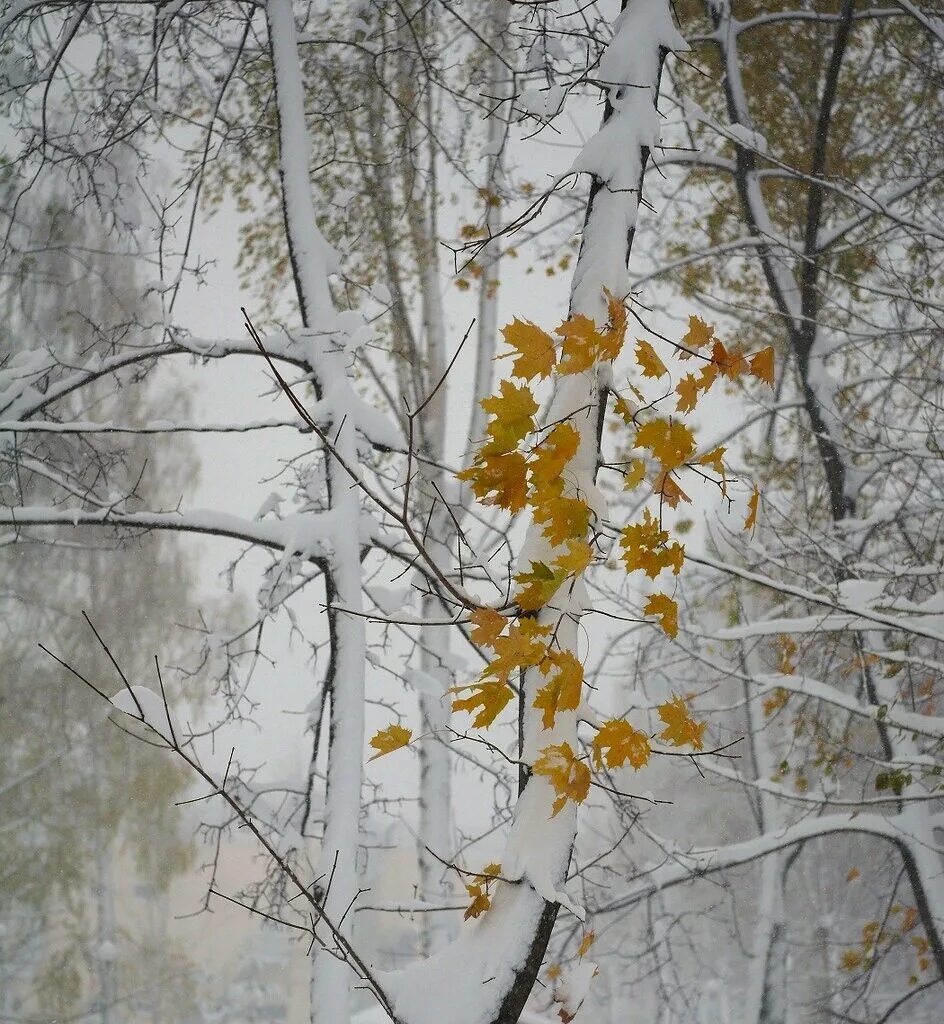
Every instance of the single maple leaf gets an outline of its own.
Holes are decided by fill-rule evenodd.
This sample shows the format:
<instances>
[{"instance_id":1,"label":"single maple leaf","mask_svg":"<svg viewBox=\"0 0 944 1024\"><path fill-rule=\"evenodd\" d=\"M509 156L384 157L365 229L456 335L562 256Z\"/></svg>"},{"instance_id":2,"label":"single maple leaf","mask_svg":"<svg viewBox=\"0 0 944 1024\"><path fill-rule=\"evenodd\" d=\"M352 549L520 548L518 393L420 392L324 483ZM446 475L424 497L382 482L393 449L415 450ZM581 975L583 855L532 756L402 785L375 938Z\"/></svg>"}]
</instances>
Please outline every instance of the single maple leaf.
<instances>
[{"instance_id":1,"label":"single maple leaf","mask_svg":"<svg viewBox=\"0 0 944 1024\"><path fill-rule=\"evenodd\" d=\"M690 744L696 749L701 750L703 746L702 737L706 727L706 723L696 723L691 717L687 703L680 696L659 706L658 713L666 728L660 735L660 739L666 740L676 746L682 746Z\"/></svg>"},{"instance_id":2,"label":"single maple leaf","mask_svg":"<svg viewBox=\"0 0 944 1024\"><path fill-rule=\"evenodd\" d=\"M689 412L694 409L698 401L700 388L698 381L694 374L688 372L677 385L675 390L679 397L676 406L678 412Z\"/></svg>"},{"instance_id":3,"label":"single maple leaf","mask_svg":"<svg viewBox=\"0 0 944 1024\"><path fill-rule=\"evenodd\" d=\"M739 350L727 350L720 340L715 340L712 351L712 362L722 374L733 381L749 370L748 361Z\"/></svg>"},{"instance_id":4,"label":"single maple leaf","mask_svg":"<svg viewBox=\"0 0 944 1024\"><path fill-rule=\"evenodd\" d=\"M527 502L527 476L528 466L525 457L518 451L503 452L493 451L487 446L477 455L472 467L456 474L457 479L469 482L476 497L484 504L494 504L513 513L523 510Z\"/></svg>"},{"instance_id":5,"label":"single maple leaf","mask_svg":"<svg viewBox=\"0 0 944 1024\"><path fill-rule=\"evenodd\" d=\"M583 665L570 651L549 651L547 658L540 668L544 676L553 671L548 683L538 689L532 707L543 711L542 724L546 730L554 727L557 712L574 711L579 707L584 677Z\"/></svg>"},{"instance_id":6,"label":"single maple leaf","mask_svg":"<svg viewBox=\"0 0 944 1024\"><path fill-rule=\"evenodd\" d=\"M753 531L756 525L758 511L759 497L759 489L755 487L748 502L748 514L744 523L743 529Z\"/></svg>"},{"instance_id":7,"label":"single maple leaf","mask_svg":"<svg viewBox=\"0 0 944 1024\"><path fill-rule=\"evenodd\" d=\"M532 484L539 489L544 488L559 479L563 470L577 452L580 439L579 431L570 422L557 423L544 440L535 446L530 466Z\"/></svg>"},{"instance_id":8,"label":"single maple leaf","mask_svg":"<svg viewBox=\"0 0 944 1024\"><path fill-rule=\"evenodd\" d=\"M714 333L714 329L698 317L693 315L689 319L689 327L687 332L680 343L687 348L697 351L711 343ZM691 353L682 351L678 354L680 359L691 358Z\"/></svg>"},{"instance_id":9,"label":"single maple leaf","mask_svg":"<svg viewBox=\"0 0 944 1024\"><path fill-rule=\"evenodd\" d=\"M698 458L698 464L710 467L719 475L725 477L725 468L723 462L723 457L726 452L726 447L718 447Z\"/></svg>"},{"instance_id":10,"label":"single maple leaf","mask_svg":"<svg viewBox=\"0 0 944 1024\"><path fill-rule=\"evenodd\" d=\"M577 952L578 958L582 958L589 950L595 940L595 934L593 931L589 931L584 934Z\"/></svg>"},{"instance_id":11,"label":"single maple leaf","mask_svg":"<svg viewBox=\"0 0 944 1024\"><path fill-rule=\"evenodd\" d=\"M543 379L549 376L553 370L556 360L555 346L552 337L533 323L515 318L511 324L502 329L503 338L515 351L516 356L512 368L512 375L529 381L536 377Z\"/></svg>"},{"instance_id":12,"label":"single maple leaf","mask_svg":"<svg viewBox=\"0 0 944 1024\"><path fill-rule=\"evenodd\" d=\"M492 441L486 448L501 453L513 451L521 440L534 429L533 416L538 410L538 405L527 385L518 386L504 379L500 384L500 394L482 400L479 405L493 417L486 428Z\"/></svg>"},{"instance_id":13,"label":"single maple leaf","mask_svg":"<svg viewBox=\"0 0 944 1024\"><path fill-rule=\"evenodd\" d=\"M590 369L596 361L599 353L600 337L593 320L582 314L578 314L563 322L554 332L563 338L561 359L558 365L558 373L565 375L574 374Z\"/></svg>"},{"instance_id":14,"label":"single maple leaf","mask_svg":"<svg viewBox=\"0 0 944 1024\"><path fill-rule=\"evenodd\" d=\"M567 552L556 559L554 563L555 569L562 571L568 576L578 576L591 564L593 557L593 549L587 541L580 539L570 539L566 541Z\"/></svg>"},{"instance_id":15,"label":"single maple leaf","mask_svg":"<svg viewBox=\"0 0 944 1024\"><path fill-rule=\"evenodd\" d=\"M493 645L497 655L486 667L482 677L492 677L505 683L513 672L540 664L547 657L547 646L544 638L552 632L551 625L540 625L532 616L520 619L512 626L507 635L498 637Z\"/></svg>"},{"instance_id":16,"label":"single maple leaf","mask_svg":"<svg viewBox=\"0 0 944 1024\"><path fill-rule=\"evenodd\" d=\"M624 474L624 487L627 491L633 489L641 483L645 477L646 471L646 464L644 460L640 459L633 459L630 464L630 468Z\"/></svg>"},{"instance_id":17,"label":"single maple leaf","mask_svg":"<svg viewBox=\"0 0 944 1024\"><path fill-rule=\"evenodd\" d=\"M624 303L607 289L603 289L607 302L609 322L600 337L599 346L600 358L610 361L615 361L622 349L624 343L627 324L627 315Z\"/></svg>"},{"instance_id":18,"label":"single maple leaf","mask_svg":"<svg viewBox=\"0 0 944 1024\"><path fill-rule=\"evenodd\" d=\"M676 638L678 631L678 607L676 601L662 593L651 596L643 610L645 615L654 615L660 617L660 626L669 637Z\"/></svg>"},{"instance_id":19,"label":"single maple leaf","mask_svg":"<svg viewBox=\"0 0 944 1024\"><path fill-rule=\"evenodd\" d=\"M680 487L668 471L659 475L654 488L654 493L658 494L673 509L677 508L680 501L690 503L691 499Z\"/></svg>"},{"instance_id":20,"label":"single maple leaf","mask_svg":"<svg viewBox=\"0 0 944 1024\"><path fill-rule=\"evenodd\" d=\"M636 360L644 377L657 379L667 374L668 370L663 362L649 342L642 339L637 339Z\"/></svg>"},{"instance_id":21,"label":"single maple leaf","mask_svg":"<svg viewBox=\"0 0 944 1024\"><path fill-rule=\"evenodd\" d=\"M627 721L620 719L603 722L592 742L593 755L597 766L601 767L604 761L609 768L620 768L628 761L633 768L638 770L647 764L651 753L649 738L646 733L636 729Z\"/></svg>"},{"instance_id":22,"label":"single maple leaf","mask_svg":"<svg viewBox=\"0 0 944 1024\"><path fill-rule=\"evenodd\" d=\"M557 979L561 976L562 970L561 966L558 964L550 964L546 969L546 976L549 980L553 981Z\"/></svg>"},{"instance_id":23,"label":"single maple leaf","mask_svg":"<svg viewBox=\"0 0 944 1024\"><path fill-rule=\"evenodd\" d=\"M533 516L535 523L544 524L543 536L549 539L551 544L557 546L569 539L585 537L589 526L590 514L589 506L582 499L569 497L556 497L544 502L534 509Z\"/></svg>"},{"instance_id":24,"label":"single maple leaf","mask_svg":"<svg viewBox=\"0 0 944 1024\"><path fill-rule=\"evenodd\" d=\"M524 611L536 611L544 607L557 591L564 581L566 574L551 569L546 563L539 561L531 561L531 571L515 574L514 579L521 589L515 595L516 604Z\"/></svg>"},{"instance_id":25,"label":"single maple leaf","mask_svg":"<svg viewBox=\"0 0 944 1024\"><path fill-rule=\"evenodd\" d=\"M406 746L412 741L412 731L399 725L395 724L384 730L379 731L369 740L369 745L378 751L369 760L371 761Z\"/></svg>"},{"instance_id":26,"label":"single maple leaf","mask_svg":"<svg viewBox=\"0 0 944 1024\"><path fill-rule=\"evenodd\" d=\"M775 360L773 347L769 346L756 353L750 360L750 371L752 375L768 384L772 389L775 385Z\"/></svg>"},{"instance_id":27,"label":"single maple leaf","mask_svg":"<svg viewBox=\"0 0 944 1024\"><path fill-rule=\"evenodd\" d=\"M699 373L697 380L699 389L705 392L709 390L719 374L719 368L714 362L708 362L702 368Z\"/></svg>"},{"instance_id":28,"label":"single maple leaf","mask_svg":"<svg viewBox=\"0 0 944 1024\"><path fill-rule=\"evenodd\" d=\"M507 623L507 619L495 610L488 608L478 608L470 616L470 621L474 627L471 632L470 637L473 643L486 646L494 647L494 642L502 633Z\"/></svg>"},{"instance_id":29,"label":"single maple leaf","mask_svg":"<svg viewBox=\"0 0 944 1024\"><path fill-rule=\"evenodd\" d=\"M637 431L635 447L648 448L656 459L660 461L664 470L674 469L684 463L695 451L694 435L685 425L677 421L655 419L646 423Z\"/></svg>"},{"instance_id":30,"label":"single maple leaf","mask_svg":"<svg viewBox=\"0 0 944 1024\"><path fill-rule=\"evenodd\" d=\"M533 763L533 774L546 777L554 788L557 798L552 806L552 817L556 816L565 805L568 799L580 804L588 796L591 778L589 770L585 764L576 758L572 749L567 742L561 744L549 746L540 750L541 756Z\"/></svg>"},{"instance_id":31,"label":"single maple leaf","mask_svg":"<svg viewBox=\"0 0 944 1024\"><path fill-rule=\"evenodd\" d=\"M621 417L627 426L634 426L633 416L636 410L623 396L619 396L614 404L614 412Z\"/></svg>"},{"instance_id":32,"label":"single maple leaf","mask_svg":"<svg viewBox=\"0 0 944 1024\"><path fill-rule=\"evenodd\" d=\"M454 699L452 705L453 710L464 710L471 714L477 711L472 723L473 727L484 728L489 727L513 697L515 692L503 681L485 679L467 686L450 688L450 692L472 691L468 697Z\"/></svg>"}]
</instances>

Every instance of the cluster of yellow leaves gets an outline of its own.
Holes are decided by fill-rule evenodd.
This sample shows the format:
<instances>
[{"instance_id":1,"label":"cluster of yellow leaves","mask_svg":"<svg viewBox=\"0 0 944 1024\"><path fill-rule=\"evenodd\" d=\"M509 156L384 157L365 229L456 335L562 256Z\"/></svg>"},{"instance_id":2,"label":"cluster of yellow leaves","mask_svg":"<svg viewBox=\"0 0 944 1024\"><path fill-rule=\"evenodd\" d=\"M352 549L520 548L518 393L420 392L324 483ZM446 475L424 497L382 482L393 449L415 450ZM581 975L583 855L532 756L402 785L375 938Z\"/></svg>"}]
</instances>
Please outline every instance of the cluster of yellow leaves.
<instances>
[{"instance_id":1,"label":"cluster of yellow leaves","mask_svg":"<svg viewBox=\"0 0 944 1024\"><path fill-rule=\"evenodd\" d=\"M895 904L891 907L885 923L873 919L862 926L861 941L845 950L840 959L841 970L851 972L871 965L883 949L905 941L913 948L918 972L924 972L930 969L929 943L925 935L911 934L918 924L919 916L916 908ZM858 869L852 868L846 880L850 881L859 876ZM918 973L913 973L908 982L913 986L918 983Z\"/></svg>"},{"instance_id":2,"label":"cluster of yellow leaves","mask_svg":"<svg viewBox=\"0 0 944 1024\"><path fill-rule=\"evenodd\" d=\"M660 514L658 519L645 508L642 521L623 528L620 535L621 556L628 572L641 571L653 580L666 568L678 576L684 557L684 545L670 539L670 533L662 524L661 507L664 503L673 509L690 499L678 482L677 475L682 466L706 467L718 474L722 494L727 494L727 478L723 459L726 449L721 446L699 456L693 431L677 417L657 417L640 422L635 408L627 397L620 396L614 408L628 426L635 429L633 448L645 450L649 458L631 458L624 473L625 488L633 489L646 479L650 464L654 470L650 479L653 492L660 500ZM770 346L748 357L739 348L729 349L714 334L714 329L699 318L691 316L688 330L680 343L678 357L683 360L699 358L705 361L700 373L687 373L676 387L676 414L692 412L700 398L719 379L735 380L748 373L773 387L774 380L774 352ZM644 610L645 614L657 616L664 631L671 637L677 635L678 606L670 595L658 593L651 597ZM669 370L650 342L638 339L634 357L643 378L657 379L669 374ZM750 499L744 528L752 531L756 522L759 495L756 488ZM646 407L650 404L636 387L630 383L632 394Z\"/></svg>"},{"instance_id":3,"label":"cluster of yellow leaves","mask_svg":"<svg viewBox=\"0 0 944 1024\"><path fill-rule=\"evenodd\" d=\"M467 893L472 899L463 916L463 919L476 918L489 909L491 902L491 888L501 871L501 865L497 863L490 863L484 867L481 873L477 874L474 882L466 884Z\"/></svg>"}]
</instances>

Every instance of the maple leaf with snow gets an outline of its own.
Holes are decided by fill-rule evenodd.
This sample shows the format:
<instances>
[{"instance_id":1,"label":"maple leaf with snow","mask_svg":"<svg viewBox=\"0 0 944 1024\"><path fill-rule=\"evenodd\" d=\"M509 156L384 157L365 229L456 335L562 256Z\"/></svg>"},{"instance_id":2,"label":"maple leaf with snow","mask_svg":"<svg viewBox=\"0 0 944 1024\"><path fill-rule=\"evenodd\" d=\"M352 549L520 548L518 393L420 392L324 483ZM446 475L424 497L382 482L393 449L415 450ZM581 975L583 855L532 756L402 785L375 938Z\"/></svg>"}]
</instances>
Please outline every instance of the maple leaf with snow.
<instances>
[{"instance_id":1,"label":"maple leaf with snow","mask_svg":"<svg viewBox=\"0 0 944 1024\"><path fill-rule=\"evenodd\" d=\"M658 711L660 717L666 727L659 737L677 746L691 745L696 749L701 750L703 746L702 738L706 727L706 723L697 723L691 718L688 706L685 700L679 696L670 701L659 706Z\"/></svg>"},{"instance_id":2,"label":"maple leaf with snow","mask_svg":"<svg viewBox=\"0 0 944 1024\"><path fill-rule=\"evenodd\" d=\"M552 806L552 817L556 816L569 800L580 804L588 796L591 779L589 769L582 761L576 758L573 750L567 742L546 747L541 750L541 756L533 763L533 773L547 778L553 787L557 797Z\"/></svg>"}]
</instances>

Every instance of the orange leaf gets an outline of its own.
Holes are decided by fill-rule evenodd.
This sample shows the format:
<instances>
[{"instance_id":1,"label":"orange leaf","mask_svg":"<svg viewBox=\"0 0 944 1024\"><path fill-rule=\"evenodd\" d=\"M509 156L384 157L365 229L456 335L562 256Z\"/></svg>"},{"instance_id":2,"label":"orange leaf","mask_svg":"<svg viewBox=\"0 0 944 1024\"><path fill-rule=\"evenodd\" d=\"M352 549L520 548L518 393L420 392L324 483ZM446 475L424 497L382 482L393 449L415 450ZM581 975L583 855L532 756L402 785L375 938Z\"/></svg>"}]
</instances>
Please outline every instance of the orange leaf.
<instances>
[{"instance_id":1,"label":"orange leaf","mask_svg":"<svg viewBox=\"0 0 944 1024\"><path fill-rule=\"evenodd\" d=\"M636 360L641 369L643 376L656 379L668 373L667 369L653 347L647 340L637 339Z\"/></svg>"},{"instance_id":2,"label":"orange leaf","mask_svg":"<svg viewBox=\"0 0 944 1024\"><path fill-rule=\"evenodd\" d=\"M470 616L470 621L474 627L470 635L472 643L494 647L494 641L501 635L507 623L506 618L491 608L478 608Z\"/></svg>"},{"instance_id":3,"label":"orange leaf","mask_svg":"<svg viewBox=\"0 0 944 1024\"><path fill-rule=\"evenodd\" d=\"M607 300L609 322L600 339L599 346L600 357L609 361L614 361L619 355L624 343L627 323L626 309L623 302L604 288L604 294Z\"/></svg>"},{"instance_id":4,"label":"orange leaf","mask_svg":"<svg viewBox=\"0 0 944 1024\"><path fill-rule=\"evenodd\" d=\"M768 384L772 389L775 385L775 367L774 350L772 346L768 346L757 353L750 360L750 371L752 375Z\"/></svg>"},{"instance_id":5,"label":"orange leaf","mask_svg":"<svg viewBox=\"0 0 944 1024\"><path fill-rule=\"evenodd\" d=\"M636 729L627 721L619 719L604 722L600 727L592 743L593 754L597 766L601 767L604 761L609 768L620 768L628 761L633 768L638 770L647 764L651 753L649 738L644 732Z\"/></svg>"},{"instance_id":6,"label":"orange leaf","mask_svg":"<svg viewBox=\"0 0 944 1024\"><path fill-rule=\"evenodd\" d=\"M469 482L476 497L484 504L494 504L513 513L521 511L527 503L527 463L524 456L518 451L503 452L491 451L487 445L476 457L475 463L468 469L456 474L457 479Z\"/></svg>"},{"instance_id":7,"label":"orange leaf","mask_svg":"<svg viewBox=\"0 0 944 1024\"><path fill-rule=\"evenodd\" d=\"M660 495L667 504L673 509L677 508L679 501L690 503L691 499L680 487L669 472L660 475L657 481L653 492Z\"/></svg>"},{"instance_id":8,"label":"orange leaf","mask_svg":"<svg viewBox=\"0 0 944 1024\"><path fill-rule=\"evenodd\" d=\"M666 740L677 746L682 746L690 744L699 751L703 747L702 738L707 723L697 723L691 718L687 704L682 698L675 698L673 701L660 705L658 709L659 715L667 728L660 734L660 739Z\"/></svg>"},{"instance_id":9,"label":"orange leaf","mask_svg":"<svg viewBox=\"0 0 944 1024\"><path fill-rule=\"evenodd\" d=\"M728 351L720 340L716 340L713 345L712 356L712 362L722 374L732 380L736 379L749 370L749 364L739 350Z\"/></svg>"},{"instance_id":10,"label":"orange leaf","mask_svg":"<svg viewBox=\"0 0 944 1024\"><path fill-rule=\"evenodd\" d=\"M369 742L369 745L378 751L369 760L371 761L410 744L412 737L412 731L401 726L394 724L383 730L377 732Z\"/></svg>"},{"instance_id":11,"label":"orange leaf","mask_svg":"<svg viewBox=\"0 0 944 1024\"><path fill-rule=\"evenodd\" d=\"M512 366L512 375L529 381L536 377L545 378L551 375L556 359L554 342L551 336L533 323L515 318L511 324L502 329L503 338L515 351L516 357Z\"/></svg>"},{"instance_id":12,"label":"orange leaf","mask_svg":"<svg viewBox=\"0 0 944 1024\"><path fill-rule=\"evenodd\" d=\"M515 601L523 611L536 611L544 607L560 587L566 577L566 573L553 571L546 563L539 561L532 561L530 571L515 574L514 580L521 588L515 595Z\"/></svg>"},{"instance_id":13,"label":"orange leaf","mask_svg":"<svg viewBox=\"0 0 944 1024\"><path fill-rule=\"evenodd\" d=\"M657 615L660 619L660 626L669 637L676 638L678 631L678 607L676 601L664 594L654 594L649 599L643 610L645 615Z\"/></svg>"},{"instance_id":14,"label":"orange leaf","mask_svg":"<svg viewBox=\"0 0 944 1024\"><path fill-rule=\"evenodd\" d=\"M593 931L589 931L584 934L577 952L578 958L582 958L589 950L595 939L595 934Z\"/></svg>"},{"instance_id":15,"label":"orange leaf","mask_svg":"<svg viewBox=\"0 0 944 1024\"><path fill-rule=\"evenodd\" d=\"M759 489L755 487L749 500L748 505L748 514L745 520L743 529L753 531L756 525L759 499Z\"/></svg>"}]
</instances>

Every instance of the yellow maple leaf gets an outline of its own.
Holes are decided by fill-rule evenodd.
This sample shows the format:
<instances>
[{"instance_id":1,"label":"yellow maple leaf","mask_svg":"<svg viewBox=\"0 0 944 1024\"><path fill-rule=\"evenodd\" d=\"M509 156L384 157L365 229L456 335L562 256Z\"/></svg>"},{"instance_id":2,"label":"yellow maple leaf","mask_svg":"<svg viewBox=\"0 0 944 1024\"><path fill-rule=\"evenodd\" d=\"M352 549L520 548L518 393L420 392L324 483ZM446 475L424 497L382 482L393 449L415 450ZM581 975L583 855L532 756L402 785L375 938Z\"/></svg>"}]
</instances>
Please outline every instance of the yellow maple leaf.
<instances>
[{"instance_id":1,"label":"yellow maple leaf","mask_svg":"<svg viewBox=\"0 0 944 1024\"><path fill-rule=\"evenodd\" d=\"M495 876L500 874L501 866L497 863L493 863L486 866L475 882L466 884L467 893L472 897L472 902L465 912L463 919L477 918L483 913L488 910L491 904L491 895L490 888L495 880Z\"/></svg>"},{"instance_id":2,"label":"yellow maple leaf","mask_svg":"<svg viewBox=\"0 0 944 1024\"><path fill-rule=\"evenodd\" d=\"M484 504L494 504L513 513L521 511L527 503L527 461L519 451L502 452L494 451L487 446L477 456L471 467L456 474L457 479L469 482L476 497Z\"/></svg>"},{"instance_id":3,"label":"yellow maple leaf","mask_svg":"<svg viewBox=\"0 0 944 1024\"><path fill-rule=\"evenodd\" d=\"M556 559L554 563L555 568L562 571L568 576L581 574L590 564L593 558L593 549L587 541L579 539L568 539L566 543L567 551Z\"/></svg>"},{"instance_id":4,"label":"yellow maple leaf","mask_svg":"<svg viewBox=\"0 0 944 1024\"><path fill-rule=\"evenodd\" d=\"M633 489L640 484L645 477L646 469L646 464L644 460L640 459L633 459L630 464L630 468L624 473L624 488L628 490Z\"/></svg>"},{"instance_id":5,"label":"yellow maple leaf","mask_svg":"<svg viewBox=\"0 0 944 1024\"><path fill-rule=\"evenodd\" d=\"M651 596L644 608L644 614L658 616L660 620L660 626L669 637L676 638L678 631L678 607L676 601L664 594L659 593Z\"/></svg>"},{"instance_id":6,"label":"yellow maple leaf","mask_svg":"<svg viewBox=\"0 0 944 1024\"><path fill-rule=\"evenodd\" d=\"M556 361L554 342L552 337L535 324L515 318L512 323L503 328L501 332L505 340L515 351L515 358L512 368L512 375L529 381L536 377L543 378L550 376Z\"/></svg>"},{"instance_id":7,"label":"yellow maple leaf","mask_svg":"<svg viewBox=\"0 0 944 1024\"><path fill-rule=\"evenodd\" d=\"M667 374L668 370L663 362L649 342L642 339L637 339L636 360L644 377L656 379Z\"/></svg>"},{"instance_id":8,"label":"yellow maple leaf","mask_svg":"<svg viewBox=\"0 0 944 1024\"><path fill-rule=\"evenodd\" d=\"M550 964L546 970L546 976L549 980L554 981L560 977L562 973L562 967L558 964Z\"/></svg>"},{"instance_id":9,"label":"yellow maple leaf","mask_svg":"<svg viewBox=\"0 0 944 1024\"><path fill-rule=\"evenodd\" d=\"M543 535L549 539L552 545L559 545L568 539L585 537L589 526L590 514L589 506L582 499L569 497L554 497L544 502L534 509L533 518L536 523L545 524Z\"/></svg>"},{"instance_id":10,"label":"yellow maple leaf","mask_svg":"<svg viewBox=\"0 0 944 1024\"><path fill-rule=\"evenodd\" d=\"M600 338L599 345L599 353L601 358L612 362L616 360L624 344L627 324L627 315L625 305L621 300L604 288L604 292L607 302L609 321Z\"/></svg>"},{"instance_id":11,"label":"yellow maple leaf","mask_svg":"<svg viewBox=\"0 0 944 1024\"><path fill-rule=\"evenodd\" d=\"M580 804L588 796L591 778L588 766L576 758L574 752L567 742L561 744L548 746L540 751L541 755L533 764L533 773L547 778L553 787L557 797L552 806L552 817L556 816L565 805L568 799Z\"/></svg>"},{"instance_id":12,"label":"yellow maple leaf","mask_svg":"<svg viewBox=\"0 0 944 1024\"><path fill-rule=\"evenodd\" d=\"M693 373L687 373L677 385L675 390L679 397L677 401L676 409L680 412L689 412L694 409L698 401L700 388L698 380Z\"/></svg>"},{"instance_id":13,"label":"yellow maple leaf","mask_svg":"<svg viewBox=\"0 0 944 1024\"><path fill-rule=\"evenodd\" d=\"M725 477L725 468L723 462L723 457L726 452L726 448L722 446L714 449L698 459L698 464L710 467L719 475Z\"/></svg>"},{"instance_id":14,"label":"yellow maple leaf","mask_svg":"<svg viewBox=\"0 0 944 1024\"><path fill-rule=\"evenodd\" d=\"M775 365L774 350L772 346L768 346L755 354L750 361L750 373L755 377L767 383L772 389L775 385Z\"/></svg>"},{"instance_id":15,"label":"yellow maple leaf","mask_svg":"<svg viewBox=\"0 0 944 1024\"><path fill-rule=\"evenodd\" d=\"M563 338L561 359L558 365L558 373L565 375L574 374L590 369L598 358L600 337L593 320L582 314L578 314L563 322L554 332Z\"/></svg>"},{"instance_id":16,"label":"yellow maple leaf","mask_svg":"<svg viewBox=\"0 0 944 1024\"><path fill-rule=\"evenodd\" d=\"M489 727L513 697L515 692L503 681L485 679L466 686L450 688L450 692L457 693L467 691L472 691L468 697L454 699L452 705L453 710L464 710L471 714L477 711L472 723L473 727L484 728Z\"/></svg>"},{"instance_id":17,"label":"yellow maple leaf","mask_svg":"<svg viewBox=\"0 0 944 1024\"><path fill-rule=\"evenodd\" d=\"M544 607L564 582L567 574L552 569L543 561L532 561L530 571L515 574L514 579L520 588L515 595L516 604L524 611L537 611Z\"/></svg>"},{"instance_id":18,"label":"yellow maple leaf","mask_svg":"<svg viewBox=\"0 0 944 1024\"><path fill-rule=\"evenodd\" d=\"M474 627L471 632L470 639L476 644L494 647L495 640L501 635L507 623L506 618L492 608L478 608L470 616L470 621Z\"/></svg>"},{"instance_id":19,"label":"yellow maple leaf","mask_svg":"<svg viewBox=\"0 0 944 1024\"><path fill-rule=\"evenodd\" d=\"M703 746L702 737L706 727L706 723L697 723L691 718L688 706L684 699L676 696L672 701L660 705L658 709L659 715L666 727L659 737L677 746L682 746L690 744L696 749L700 750Z\"/></svg>"},{"instance_id":20,"label":"yellow maple leaf","mask_svg":"<svg viewBox=\"0 0 944 1024\"><path fill-rule=\"evenodd\" d=\"M540 666L543 675L553 674L547 684L538 689L532 707L543 711L542 723L545 730L554 727L557 712L574 711L579 707L584 677L583 666L571 651L549 651L547 659Z\"/></svg>"},{"instance_id":21,"label":"yellow maple leaf","mask_svg":"<svg viewBox=\"0 0 944 1024\"><path fill-rule=\"evenodd\" d=\"M619 396L614 404L614 412L621 417L627 426L634 426L633 417L636 410L623 396Z\"/></svg>"},{"instance_id":22,"label":"yellow maple leaf","mask_svg":"<svg viewBox=\"0 0 944 1024\"><path fill-rule=\"evenodd\" d=\"M511 628L508 634L497 638L493 645L497 655L486 667L482 677L493 677L501 682L506 682L514 671L538 665L547 657L547 646L543 638L552 632L551 625L540 625L535 618L528 617L519 619Z\"/></svg>"},{"instance_id":23,"label":"yellow maple leaf","mask_svg":"<svg viewBox=\"0 0 944 1024\"><path fill-rule=\"evenodd\" d=\"M582 958L589 950L595 940L595 934L593 931L589 931L584 934L577 952L578 958Z\"/></svg>"},{"instance_id":24,"label":"yellow maple leaf","mask_svg":"<svg viewBox=\"0 0 944 1024\"><path fill-rule=\"evenodd\" d=\"M620 719L603 722L592 742L594 758L598 768L605 762L608 767L615 768L621 767L628 761L631 766L637 770L646 765L650 757L651 751L649 738L646 733L636 729L627 721Z\"/></svg>"},{"instance_id":25,"label":"yellow maple leaf","mask_svg":"<svg viewBox=\"0 0 944 1024\"><path fill-rule=\"evenodd\" d=\"M411 730L396 724L394 724L383 730L378 731L369 741L369 745L378 751L369 760L371 761L406 746L411 742L412 736Z\"/></svg>"},{"instance_id":26,"label":"yellow maple leaf","mask_svg":"<svg viewBox=\"0 0 944 1024\"><path fill-rule=\"evenodd\" d=\"M661 462L664 470L674 469L683 464L695 452L695 442L693 433L682 422L656 419L645 424L637 431L635 447L648 448L656 459Z\"/></svg>"},{"instance_id":27,"label":"yellow maple leaf","mask_svg":"<svg viewBox=\"0 0 944 1024\"><path fill-rule=\"evenodd\" d=\"M759 489L755 487L748 502L748 514L745 520L743 529L753 531L756 525L759 499Z\"/></svg>"},{"instance_id":28,"label":"yellow maple leaf","mask_svg":"<svg viewBox=\"0 0 944 1024\"><path fill-rule=\"evenodd\" d=\"M575 426L569 422L557 423L544 440L535 446L530 467L532 484L539 489L544 488L557 481L563 470L576 453L579 446L580 435Z\"/></svg>"},{"instance_id":29,"label":"yellow maple leaf","mask_svg":"<svg viewBox=\"0 0 944 1024\"><path fill-rule=\"evenodd\" d=\"M714 329L697 316L691 315L689 319L689 327L687 332L680 343L688 349L698 350L708 345L713 340ZM680 359L691 358L691 354L683 351L678 354Z\"/></svg>"},{"instance_id":30,"label":"yellow maple leaf","mask_svg":"<svg viewBox=\"0 0 944 1024\"><path fill-rule=\"evenodd\" d=\"M504 379L500 384L500 394L484 399L479 403L483 409L493 417L486 428L492 442L486 447L490 450L503 453L513 451L521 440L534 429L533 416L538 410L538 405L527 385L518 386Z\"/></svg>"}]
</instances>

